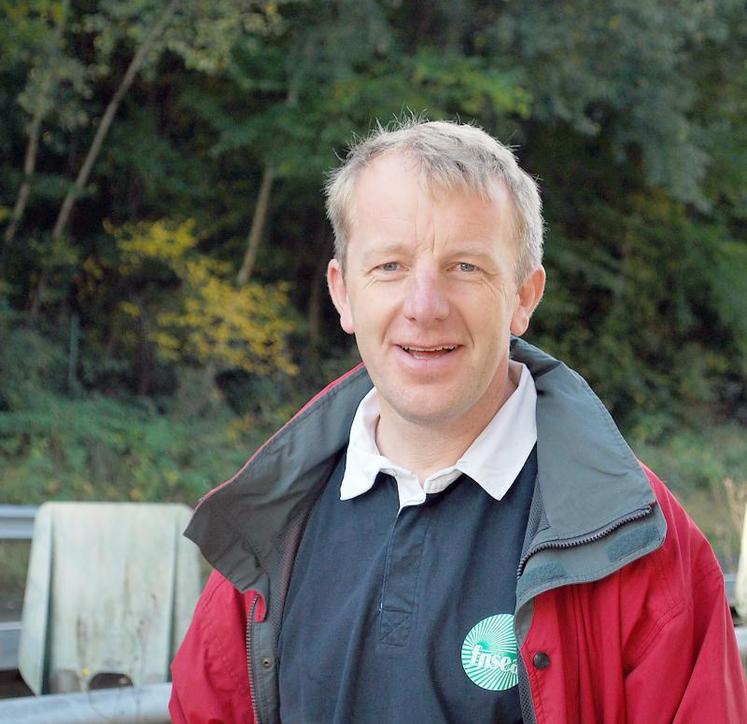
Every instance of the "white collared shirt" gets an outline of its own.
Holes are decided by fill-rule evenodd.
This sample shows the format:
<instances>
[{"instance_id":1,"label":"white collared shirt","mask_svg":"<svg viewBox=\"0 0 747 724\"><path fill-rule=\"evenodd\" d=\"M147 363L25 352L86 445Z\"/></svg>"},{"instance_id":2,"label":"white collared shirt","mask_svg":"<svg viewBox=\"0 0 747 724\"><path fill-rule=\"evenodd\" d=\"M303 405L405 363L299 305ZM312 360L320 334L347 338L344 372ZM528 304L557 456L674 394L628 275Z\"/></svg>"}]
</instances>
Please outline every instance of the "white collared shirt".
<instances>
[{"instance_id":1,"label":"white collared shirt","mask_svg":"<svg viewBox=\"0 0 747 724\"><path fill-rule=\"evenodd\" d=\"M421 484L414 473L398 465L379 453L375 437L380 411L378 393L375 387L365 396L359 405L351 426L345 470L340 489L340 500L348 500L366 492L372 487L380 471L395 477L398 489L400 508L423 503L427 495L443 491L462 474L468 475L496 500L502 499L523 467L537 440L536 417L536 388L528 368L522 364L519 385L476 439L454 465L435 472Z\"/></svg>"}]
</instances>

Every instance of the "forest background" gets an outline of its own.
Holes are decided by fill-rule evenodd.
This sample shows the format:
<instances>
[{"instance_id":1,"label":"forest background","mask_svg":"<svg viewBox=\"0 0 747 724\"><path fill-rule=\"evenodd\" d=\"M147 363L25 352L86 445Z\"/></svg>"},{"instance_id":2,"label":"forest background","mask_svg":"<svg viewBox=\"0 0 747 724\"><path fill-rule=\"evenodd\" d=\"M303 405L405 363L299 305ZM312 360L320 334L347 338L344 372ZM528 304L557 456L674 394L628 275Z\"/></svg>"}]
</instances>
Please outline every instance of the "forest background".
<instances>
[{"instance_id":1,"label":"forest background","mask_svg":"<svg viewBox=\"0 0 747 724\"><path fill-rule=\"evenodd\" d=\"M743 0L492 0L326 0L0 0L0 502L37 503L50 499L175 500L191 503L234 472L262 440L322 385L357 362L356 354L326 299L324 271L333 246L320 188L352 136L407 112L474 122L517 149L521 165L539 178L545 205L548 290L527 337L575 367L602 397L639 456L667 480L714 543L726 567L734 568L747 486L747 19Z\"/></svg>"}]
</instances>

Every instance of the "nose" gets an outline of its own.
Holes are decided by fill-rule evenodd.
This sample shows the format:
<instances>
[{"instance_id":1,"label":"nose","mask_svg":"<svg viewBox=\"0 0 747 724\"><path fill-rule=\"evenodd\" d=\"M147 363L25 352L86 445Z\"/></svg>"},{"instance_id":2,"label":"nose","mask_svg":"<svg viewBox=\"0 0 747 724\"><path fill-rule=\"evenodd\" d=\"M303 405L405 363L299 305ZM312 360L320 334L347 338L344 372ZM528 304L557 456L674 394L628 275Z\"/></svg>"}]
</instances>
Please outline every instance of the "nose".
<instances>
[{"instance_id":1,"label":"nose","mask_svg":"<svg viewBox=\"0 0 747 724\"><path fill-rule=\"evenodd\" d=\"M449 305L444 286L445 282L440 276L436 269L422 269L415 271L410 279L403 306L403 313L407 319L422 325L427 325L445 319L449 313Z\"/></svg>"}]
</instances>

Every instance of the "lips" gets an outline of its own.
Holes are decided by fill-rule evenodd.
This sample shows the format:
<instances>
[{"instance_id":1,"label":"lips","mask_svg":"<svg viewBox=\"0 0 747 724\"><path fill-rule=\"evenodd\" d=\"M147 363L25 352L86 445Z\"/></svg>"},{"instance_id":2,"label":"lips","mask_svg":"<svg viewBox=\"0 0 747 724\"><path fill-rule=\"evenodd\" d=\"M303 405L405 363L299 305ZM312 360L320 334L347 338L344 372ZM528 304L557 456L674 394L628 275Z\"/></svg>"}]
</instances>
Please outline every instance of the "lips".
<instances>
[{"instance_id":1,"label":"lips","mask_svg":"<svg viewBox=\"0 0 747 724\"><path fill-rule=\"evenodd\" d=\"M425 360L432 359L443 356L452 352L456 349L457 345L438 345L429 347L412 345L397 345L404 351L415 359Z\"/></svg>"}]
</instances>

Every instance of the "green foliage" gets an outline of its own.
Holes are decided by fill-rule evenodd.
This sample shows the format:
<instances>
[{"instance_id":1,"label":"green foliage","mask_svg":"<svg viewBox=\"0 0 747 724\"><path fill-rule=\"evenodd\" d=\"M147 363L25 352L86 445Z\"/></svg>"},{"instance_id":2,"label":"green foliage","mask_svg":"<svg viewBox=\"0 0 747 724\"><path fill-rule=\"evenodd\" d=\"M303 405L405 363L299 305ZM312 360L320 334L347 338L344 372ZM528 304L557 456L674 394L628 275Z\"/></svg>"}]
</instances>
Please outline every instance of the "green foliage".
<instances>
[{"instance_id":1,"label":"green foliage","mask_svg":"<svg viewBox=\"0 0 747 724\"><path fill-rule=\"evenodd\" d=\"M40 503L48 499L75 500L183 501L192 504L218 481L229 476L253 448L246 434L236 435L237 426L225 411L206 420L197 417L184 422L155 412L147 406L99 397L73 401L53 394L38 394L34 406L18 411L0 413L0 458L3 462L3 496L6 503Z\"/></svg>"},{"instance_id":2,"label":"green foliage","mask_svg":"<svg viewBox=\"0 0 747 724\"><path fill-rule=\"evenodd\" d=\"M715 49L727 41L730 26L744 25L744 5L736 0L694 3L678 0L651 2L628 0L600 4L583 0L559 3L550 1L510 4L486 33L487 40L498 53L513 52L526 60L529 88L535 98L535 118L548 123L566 122L582 134L607 136L618 158L642 157L648 184L665 186L674 198L703 205L708 203L701 190L709 159L702 128L692 114L698 98L697 74L691 69L701 63L717 64ZM714 52L705 56L700 51L705 47Z\"/></svg>"},{"instance_id":3,"label":"green foliage","mask_svg":"<svg viewBox=\"0 0 747 724\"><path fill-rule=\"evenodd\" d=\"M258 444L269 429L257 424L250 426L230 412L221 397L204 389L204 377L185 371L182 376L184 382L169 411L160 411L146 398L119 399L94 393L75 398L67 393L67 360L59 347L37 332L18 324L7 311L0 315L0 335L5 342L0 348L0 465L3 471L3 503L38 504L47 500L175 500L192 504L220 479L228 477ZM191 406L178 400L190 400ZM206 394L212 398L205 404Z\"/></svg>"},{"instance_id":4,"label":"green foliage","mask_svg":"<svg viewBox=\"0 0 747 724\"><path fill-rule=\"evenodd\" d=\"M7 63L20 62L30 62L38 48L48 37L50 29L64 22L67 0L32 0L28 2L16 2L16 0L1 0L0 5L0 45L3 49L2 59Z\"/></svg>"},{"instance_id":5,"label":"green foliage","mask_svg":"<svg viewBox=\"0 0 747 724\"><path fill-rule=\"evenodd\" d=\"M473 121L517 148L522 164L541 181L546 216L548 289L529 336L580 369L632 436L654 451L650 462L704 510L727 480L744 489L742 432L747 419L747 64L747 16L740 0L639 0L502 3L468 0L405 3L382 0L178 2L121 104L70 222L67 238L49 241L54 221L101 117L136 54L171 4L165 0L0 1L1 150L0 222L6 230L23 181L29 181L28 207L13 241L0 243L0 461L14 501L67 497L178 498L190 499L231 472L262 435L357 358L324 296L324 265L332 247L321 195L324 176L351 138L406 112ZM266 222L250 283L239 290L233 281L246 251L261 180L268 167L273 173ZM35 171L25 174L35 121L39 130ZM718 540L717 521L703 524Z\"/></svg>"},{"instance_id":6,"label":"green foliage","mask_svg":"<svg viewBox=\"0 0 747 724\"><path fill-rule=\"evenodd\" d=\"M65 370L65 357L60 347L51 339L43 336L34 330L18 324L13 313L9 311L4 299L0 296L0 338L3 342L0 346L0 410L20 411L36 406L45 389L58 393L64 390Z\"/></svg>"},{"instance_id":7,"label":"green foliage","mask_svg":"<svg viewBox=\"0 0 747 724\"><path fill-rule=\"evenodd\" d=\"M186 67L211 75L226 70L230 57L237 45L251 45L257 36L274 34L283 22L279 10L284 0L215 0L211 3L200 0L180 0L148 58L144 70L146 77L153 78L160 55L166 51L182 58ZM172 4L161 0L99 0L95 12L86 13L81 19L81 29L94 37L98 63L105 67L109 65L122 45L139 47Z\"/></svg>"},{"instance_id":8,"label":"green foliage","mask_svg":"<svg viewBox=\"0 0 747 724\"><path fill-rule=\"evenodd\" d=\"M427 47L394 63L375 64L367 75L352 75L341 79L329 87L329 93L325 105L334 109L349 126L365 131L374 117L386 121L409 110L418 112L425 109L429 118L480 117L491 119L506 117L524 118L530 116L531 96L521 84L522 74L514 70L500 69L488 60L478 57L465 57L459 54Z\"/></svg>"},{"instance_id":9,"label":"green foliage","mask_svg":"<svg viewBox=\"0 0 747 724\"><path fill-rule=\"evenodd\" d=\"M713 267L714 294L720 318L724 327L733 330L742 363L740 372L744 372L747 364L747 246L744 242L721 237L718 244L717 255Z\"/></svg>"}]
</instances>

